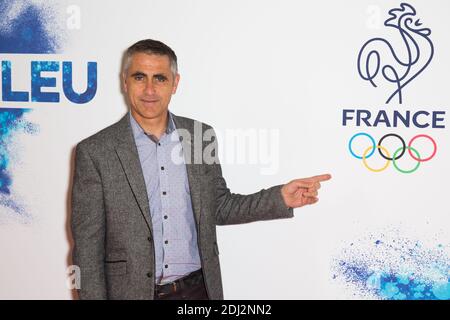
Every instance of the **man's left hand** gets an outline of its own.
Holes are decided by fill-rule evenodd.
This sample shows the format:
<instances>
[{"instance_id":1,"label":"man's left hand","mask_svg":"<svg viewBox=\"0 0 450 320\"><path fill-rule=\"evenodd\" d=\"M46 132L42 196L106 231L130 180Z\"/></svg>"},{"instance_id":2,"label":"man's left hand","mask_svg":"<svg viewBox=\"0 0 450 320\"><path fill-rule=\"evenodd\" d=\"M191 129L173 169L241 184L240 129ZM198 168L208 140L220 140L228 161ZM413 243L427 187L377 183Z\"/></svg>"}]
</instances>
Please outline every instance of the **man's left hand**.
<instances>
[{"instance_id":1,"label":"man's left hand","mask_svg":"<svg viewBox=\"0 0 450 320\"><path fill-rule=\"evenodd\" d=\"M318 191L321 186L321 182L326 181L331 179L331 174L324 174L306 178L293 180L283 186L281 190L282 196L285 203L287 207L293 208L297 208L301 207L305 205L310 205L318 202Z\"/></svg>"}]
</instances>

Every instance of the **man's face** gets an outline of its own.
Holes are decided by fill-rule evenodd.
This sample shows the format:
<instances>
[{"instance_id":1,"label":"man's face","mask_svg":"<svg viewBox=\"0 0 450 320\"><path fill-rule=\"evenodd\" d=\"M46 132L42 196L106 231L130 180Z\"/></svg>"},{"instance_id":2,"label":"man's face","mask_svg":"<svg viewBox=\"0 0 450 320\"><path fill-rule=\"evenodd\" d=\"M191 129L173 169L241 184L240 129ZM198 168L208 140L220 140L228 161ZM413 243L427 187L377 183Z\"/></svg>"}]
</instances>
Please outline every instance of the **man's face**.
<instances>
[{"instance_id":1,"label":"man's face","mask_svg":"<svg viewBox=\"0 0 450 320\"><path fill-rule=\"evenodd\" d=\"M127 72L123 77L124 85L124 89L127 95L131 107L131 111L136 120L155 119L163 116L167 111L171 97L176 91L179 80L179 75L174 76L171 70L169 57L160 55L141 53L136 53L132 55Z\"/></svg>"}]
</instances>

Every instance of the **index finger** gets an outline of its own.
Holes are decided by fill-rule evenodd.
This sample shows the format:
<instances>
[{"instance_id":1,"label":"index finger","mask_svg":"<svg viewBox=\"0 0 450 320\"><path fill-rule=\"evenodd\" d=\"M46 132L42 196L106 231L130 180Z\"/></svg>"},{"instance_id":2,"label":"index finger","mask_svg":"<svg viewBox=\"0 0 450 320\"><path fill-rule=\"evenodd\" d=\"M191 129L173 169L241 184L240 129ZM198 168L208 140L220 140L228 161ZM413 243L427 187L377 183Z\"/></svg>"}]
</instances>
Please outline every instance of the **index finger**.
<instances>
[{"instance_id":1,"label":"index finger","mask_svg":"<svg viewBox=\"0 0 450 320\"><path fill-rule=\"evenodd\" d=\"M306 179L316 182L318 182L330 180L332 176L330 175L332 174L323 174L321 175L317 175Z\"/></svg>"}]
</instances>

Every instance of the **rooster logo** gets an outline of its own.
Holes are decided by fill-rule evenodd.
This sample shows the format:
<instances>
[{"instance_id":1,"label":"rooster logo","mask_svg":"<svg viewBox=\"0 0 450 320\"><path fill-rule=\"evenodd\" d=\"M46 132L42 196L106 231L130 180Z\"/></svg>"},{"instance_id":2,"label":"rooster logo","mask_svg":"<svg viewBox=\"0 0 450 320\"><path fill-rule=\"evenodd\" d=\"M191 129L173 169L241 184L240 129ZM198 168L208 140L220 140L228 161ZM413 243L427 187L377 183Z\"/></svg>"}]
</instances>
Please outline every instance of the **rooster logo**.
<instances>
[{"instance_id":1,"label":"rooster logo","mask_svg":"<svg viewBox=\"0 0 450 320\"><path fill-rule=\"evenodd\" d=\"M434 46L430 39L431 31L429 28L423 28L419 18L416 17L416 9L411 5L406 3L402 3L399 8L394 8L389 11L389 18L384 22L384 26L396 29L400 36L403 50L395 50L391 43L385 39L381 38L374 38L366 42L361 49L358 56L358 71L361 78L371 83L373 87L377 87L376 80L383 79L394 86L395 90L386 101L386 105L397 95L399 103L402 104L402 90L421 73L428 67L434 55Z\"/></svg>"}]
</instances>

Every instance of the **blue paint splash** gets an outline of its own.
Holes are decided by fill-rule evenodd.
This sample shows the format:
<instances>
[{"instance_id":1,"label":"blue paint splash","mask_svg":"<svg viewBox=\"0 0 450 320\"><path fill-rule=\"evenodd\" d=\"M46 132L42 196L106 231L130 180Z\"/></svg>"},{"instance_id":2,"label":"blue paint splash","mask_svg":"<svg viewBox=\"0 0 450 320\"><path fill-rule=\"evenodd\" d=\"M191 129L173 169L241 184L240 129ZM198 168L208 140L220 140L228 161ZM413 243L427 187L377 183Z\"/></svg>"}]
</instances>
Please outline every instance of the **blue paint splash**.
<instances>
[{"instance_id":1,"label":"blue paint splash","mask_svg":"<svg viewBox=\"0 0 450 320\"><path fill-rule=\"evenodd\" d=\"M19 2L7 0L0 0L0 11L1 15L0 28L0 53L19 53L42 54L60 53L62 49L62 43L65 36L63 29L59 28L56 22L54 9L47 5L33 3L30 1Z\"/></svg>"},{"instance_id":2,"label":"blue paint splash","mask_svg":"<svg viewBox=\"0 0 450 320\"><path fill-rule=\"evenodd\" d=\"M6 207L11 209L15 212L22 215L26 215L22 206L12 196L12 192L13 178L10 169L12 163L11 150L14 144L14 136L20 132L28 134L36 134L38 131L38 127L34 124L25 120L24 115L32 110L30 109L22 109L0 108L0 206Z\"/></svg>"},{"instance_id":3,"label":"blue paint splash","mask_svg":"<svg viewBox=\"0 0 450 320\"><path fill-rule=\"evenodd\" d=\"M369 243L360 240L359 246L353 243L335 258L333 268L334 272L333 279L340 281L357 295L365 297L392 300L450 300L450 258L448 254L449 246L439 245L427 246L419 241L414 241L404 238L398 238L389 240L372 237Z\"/></svg>"}]
</instances>

